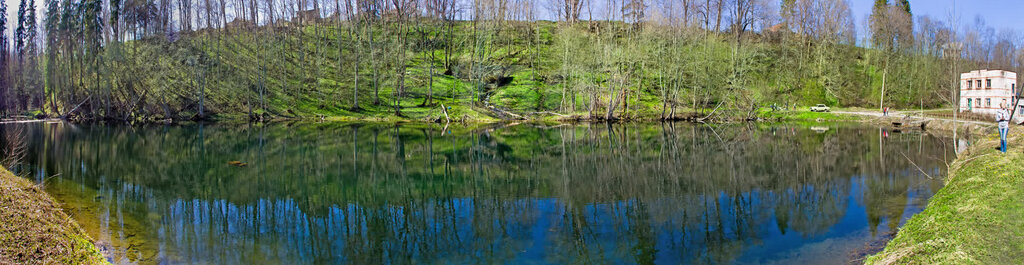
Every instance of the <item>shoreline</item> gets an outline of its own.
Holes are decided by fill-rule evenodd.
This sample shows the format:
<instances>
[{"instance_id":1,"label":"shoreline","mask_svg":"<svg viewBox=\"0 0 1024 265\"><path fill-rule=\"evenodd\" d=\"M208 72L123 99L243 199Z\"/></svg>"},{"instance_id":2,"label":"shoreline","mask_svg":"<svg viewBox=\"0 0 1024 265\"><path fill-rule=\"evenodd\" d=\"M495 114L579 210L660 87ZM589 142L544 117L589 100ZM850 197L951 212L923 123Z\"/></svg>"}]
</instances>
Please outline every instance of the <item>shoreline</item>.
<instances>
[{"instance_id":1,"label":"shoreline","mask_svg":"<svg viewBox=\"0 0 1024 265\"><path fill-rule=\"evenodd\" d=\"M450 113L450 116L438 111L427 113L407 113L401 116L397 116L391 113L370 113L359 115L293 114L295 116L273 116L266 119L254 119L242 113L214 114L194 119L141 119L129 120L98 118L76 119L65 119L49 116L11 116L0 119L0 124L61 121L87 124L91 123L130 124L138 125L155 124L225 123L270 123L303 121L314 122L366 122L377 123L464 124L529 123L618 123L641 122L670 122L717 123L799 121L814 121L818 119L833 121L850 121L859 120L859 115L842 114L844 110L857 111L867 110L862 108L841 108L832 113L812 112L805 108L773 111L763 108L743 115L724 115L719 110L718 115L709 115L717 110L683 110L669 117L662 117L662 112L646 110L635 110L609 119L601 115L593 115L587 112L558 113L549 111L525 113L518 113L476 110L463 113Z\"/></svg>"},{"instance_id":2,"label":"shoreline","mask_svg":"<svg viewBox=\"0 0 1024 265\"><path fill-rule=\"evenodd\" d=\"M817 113L805 111L772 112L770 117L753 121L716 121L711 123L725 124L751 122L781 122L812 123L846 121L878 126L898 130L919 130L943 133L959 132L987 137L994 133L993 126L981 122L944 120L935 118L895 115L887 117L874 116L878 113L860 112ZM95 242L91 241L77 222L64 213L55 201L54 197L26 179L12 174L0 167L0 182L5 190L5 194L16 194L14 198L21 198L25 201L34 201L37 207L45 207L42 211L48 215L55 216L60 222L54 223L62 228L58 231L72 231L68 233L50 233L51 240L65 240L73 243L70 252L75 255L60 258L80 259L72 263L97 264L108 263L97 249ZM557 123L561 124L617 122L621 123L636 122L666 122L657 119L649 120L596 121L578 120L508 120L493 122L465 122L461 124L473 127L507 126L522 123ZM867 257L866 261L888 264L891 259L888 253L904 253L894 249L902 246L893 246L894 242L899 242L908 229L901 228L896 236L880 243L886 246L884 250ZM432 125L436 122L420 121L373 120L351 119L329 119L325 122L345 123L350 122L376 122L380 123ZM969 161L978 157L973 150L989 144L987 140L984 144L975 144L965 157L956 159L951 165L961 165L957 170L963 169L963 161ZM10 231L22 230L26 228L11 228L0 226L5 229L0 231L0 237L5 243L10 241ZM289 120L272 120L265 123L292 122L320 122L312 119L293 119ZM952 168L946 184L938 193L936 197L953 185L952 180L955 173ZM10 259L4 251L10 252L11 247L0 245L0 261ZM911 220L919 218L934 207L930 201L922 212L914 215ZM214 123L244 122L230 119L210 121ZM2 206L7 210L11 200L5 196ZM22 214L27 220L36 220L29 214ZM36 120L20 122L49 122L53 120ZM1024 140L1014 138L1014 144L1022 144ZM39 241L33 243L41 248L45 241ZM16 192L8 192L9 186L16 187ZM894 127L893 122L902 123L902 127ZM900 263L905 263L898 257L893 261ZM909 227L912 222L908 221L903 227ZM701 123L683 120L678 122ZM5 220L5 224L16 223ZM60 255L48 255L56 258ZM1020 127L1021 132L1024 132L1024 127Z\"/></svg>"},{"instance_id":3,"label":"shoreline","mask_svg":"<svg viewBox=\"0 0 1024 265\"><path fill-rule=\"evenodd\" d=\"M61 209L54 198L37 185L0 167L0 208L4 209L0 215L0 263L31 264L109 264L91 239L87 236L82 228Z\"/></svg>"},{"instance_id":4,"label":"shoreline","mask_svg":"<svg viewBox=\"0 0 1024 265\"><path fill-rule=\"evenodd\" d=\"M946 183L929 201L924 211L913 216L899 230L895 238L888 242L882 251L867 257L864 264L1014 264L1024 260L1024 135L1024 126L1013 126L1010 131L1007 154L996 150L1000 145L997 133L992 130L982 131L978 140L951 164Z\"/></svg>"}]
</instances>

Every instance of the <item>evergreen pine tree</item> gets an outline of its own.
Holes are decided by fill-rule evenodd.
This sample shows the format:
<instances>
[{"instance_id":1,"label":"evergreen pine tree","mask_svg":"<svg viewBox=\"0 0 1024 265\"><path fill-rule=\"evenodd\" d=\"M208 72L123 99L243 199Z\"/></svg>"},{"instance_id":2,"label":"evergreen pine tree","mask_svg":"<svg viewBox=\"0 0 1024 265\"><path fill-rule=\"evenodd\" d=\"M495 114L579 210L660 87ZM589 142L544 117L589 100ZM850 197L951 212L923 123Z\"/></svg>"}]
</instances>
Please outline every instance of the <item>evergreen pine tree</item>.
<instances>
[{"instance_id":1,"label":"evergreen pine tree","mask_svg":"<svg viewBox=\"0 0 1024 265\"><path fill-rule=\"evenodd\" d=\"M7 8L6 1L0 1L0 113L6 112L8 104L9 96L8 68L9 42L6 34L7 26Z\"/></svg>"},{"instance_id":2,"label":"evergreen pine tree","mask_svg":"<svg viewBox=\"0 0 1024 265\"><path fill-rule=\"evenodd\" d=\"M14 51L16 55L19 62L23 59L23 53L25 45L25 34L26 30L25 26L26 20L26 7L27 3L26 0L21 0L19 5L17 22L17 26L15 30L13 38L14 44Z\"/></svg>"},{"instance_id":3,"label":"evergreen pine tree","mask_svg":"<svg viewBox=\"0 0 1024 265\"><path fill-rule=\"evenodd\" d=\"M28 5L26 8L25 23L24 27L25 27L24 37L25 39L24 43L27 55L30 56L34 56L37 52L38 46L38 42L37 35L38 37L37 18L35 4L35 0L29 0Z\"/></svg>"},{"instance_id":4,"label":"evergreen pine tree","mask_svg":"<svg viewBox=\"0 0 1024 265\"><path fill-rule=\"evenodd\" d=\"M38 24L35 0L29 0L26 10L25 21L25 41L24 61L21 71L23 78L24 87L32 100L26 107L31 106L42 108L43 102L43 91L40 85L38 64L39 44L38 36L39 32L37 25Z\"/></svg>"},{"instance_id":5,"label":"evergreen pine tree","mask_svg":"<svg viewBox=\"0 0 1024 265\"><path fill-rule=\"evenodd\" d=\"M908 14L912 15L911 7L910 4L909 0L901 0L898 5L904 11Z\"/></svg>"},{"instance_id":6,"label":"evergreen pine tree","mask_svg":"<svg viewBox=\"0 0 1024 265\"><path fill-rule=\"evenodd\" d=\"M57 80L56 74L57 67L58 37L61 33L59 26L60 24L60 10L58 0L46 0L46 8L44 20L45 37L47 62L44 74L45 83L42 85L47 88L48 95L51 100L55 100L54 96ZM56 109L50 110L56 112ZM51 107L55 106L53 103Z\"/></svg>"}]
</instances>

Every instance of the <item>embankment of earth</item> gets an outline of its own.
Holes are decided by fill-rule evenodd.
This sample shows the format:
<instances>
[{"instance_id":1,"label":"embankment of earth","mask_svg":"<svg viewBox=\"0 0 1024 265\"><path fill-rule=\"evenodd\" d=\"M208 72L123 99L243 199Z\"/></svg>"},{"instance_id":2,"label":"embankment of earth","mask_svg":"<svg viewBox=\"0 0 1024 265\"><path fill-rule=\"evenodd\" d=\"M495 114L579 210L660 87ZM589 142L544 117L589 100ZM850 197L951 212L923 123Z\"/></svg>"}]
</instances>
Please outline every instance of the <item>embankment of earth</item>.
<instances>
[{"instance_id":1,"label":"embankment of earth","mask_svg":"<svg viewBox=\"0 0 1024 265\"><path fill-rule=\"evenodd\" d=\"M896 237L888 243L883 251L866 259L866 264L1019 264L1024 261L1024 135L1024 127L1015 126L1010 129L1009 148L1005 154L997 150L1000 144L998 133L990 128L978 130L971 147L959 155L958 159L951 164L946 184L929 202L925 210L911 218L899 231Z\"/></svg>"},{"instance_id":2,"label":"embankment of earth","mask_svg":"<svg viewBox=\"0 0 1024 265\"><path fill-rule=\"evenodd\" d=\"M108 264L98 249L84 232L68 215L64 213L54 199L44 192L42 188L21 177L16 176L0 166L0 218L0 264Z\"/></svg>"}]
</instances>

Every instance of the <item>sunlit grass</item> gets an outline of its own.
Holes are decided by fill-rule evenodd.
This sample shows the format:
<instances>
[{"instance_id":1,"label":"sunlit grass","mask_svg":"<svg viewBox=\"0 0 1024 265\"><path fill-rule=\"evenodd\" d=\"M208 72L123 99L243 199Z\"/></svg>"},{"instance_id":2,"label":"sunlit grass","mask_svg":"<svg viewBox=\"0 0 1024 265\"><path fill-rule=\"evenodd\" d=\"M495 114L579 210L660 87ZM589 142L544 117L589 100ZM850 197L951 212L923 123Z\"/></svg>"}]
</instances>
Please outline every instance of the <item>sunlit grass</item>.
<instances>
[{"instance_id":1,"label":"sunlit grass","mask_svg":"<svg viewBox=\"0 0 1024 265\"><path fill-rule=\"evenodd\" d=\"M994 149L1000 144L996 135L986 135L955 163L951 165L951 173L946 185L930 201L925 211L912 217L882 252L867 259L867 264L1020 264L1024 259L1024 145L1024 138L1018 136L1010 139L1011 147L1005 154Z\"/></svg>"},{"instance_id":2,"label":"sunlit grass","mask_svg":"<svg viewBox=\"0 0 1024 265\"><path fill-rule=\"evenodd\" d=\"M24 178L19 177L0 167L0 210L0 246L0 263L25 264L106 264L100 252L74 221L58 207L57 203L39 187Z\"/></svg>"}]
</instances>

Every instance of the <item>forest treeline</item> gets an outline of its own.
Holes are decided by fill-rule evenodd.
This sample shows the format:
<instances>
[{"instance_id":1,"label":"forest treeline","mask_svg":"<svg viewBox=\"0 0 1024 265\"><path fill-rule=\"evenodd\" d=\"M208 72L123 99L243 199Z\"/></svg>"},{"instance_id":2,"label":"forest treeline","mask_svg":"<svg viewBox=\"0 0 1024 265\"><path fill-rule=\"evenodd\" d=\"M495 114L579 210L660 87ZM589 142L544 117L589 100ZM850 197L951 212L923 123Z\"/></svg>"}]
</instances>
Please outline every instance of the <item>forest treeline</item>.
<instances>
[{"instance_id":1,"label":"forest treeline","mask_svg":"<svg viewBox=\"0 0 1024 265\"><path fill-rule=\"evenodd\" d=\"M944 19L912 15L909 0L877 0L861 35L847 0L332 0L42 0L21 0L14 24L1 16L0 109L4 114L129 121L229 117L256 119L328 116L365 118L460 119L513 119L546 116L604 119L714 117L752 118L769 106L794 106L823 103L837 106L930 108L950 105L957 96L958 73L977 68L1021 70L1024 57L1021 34L1011 30L995 31L978 16L969 24L954 15ZM7 14L4 2L0 15Z\"/></svg>"}]
</instances>

